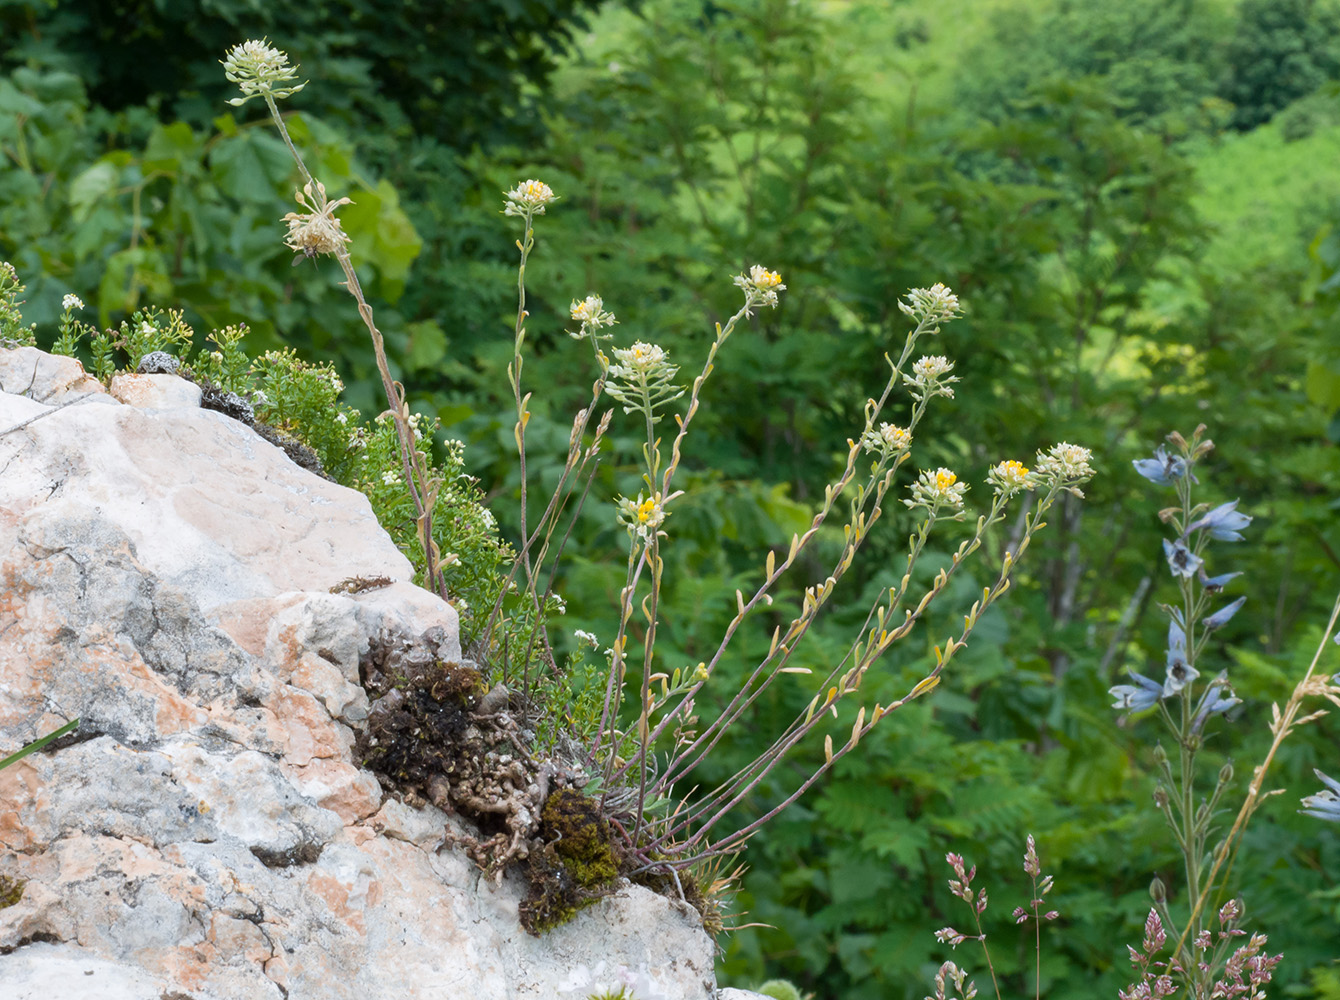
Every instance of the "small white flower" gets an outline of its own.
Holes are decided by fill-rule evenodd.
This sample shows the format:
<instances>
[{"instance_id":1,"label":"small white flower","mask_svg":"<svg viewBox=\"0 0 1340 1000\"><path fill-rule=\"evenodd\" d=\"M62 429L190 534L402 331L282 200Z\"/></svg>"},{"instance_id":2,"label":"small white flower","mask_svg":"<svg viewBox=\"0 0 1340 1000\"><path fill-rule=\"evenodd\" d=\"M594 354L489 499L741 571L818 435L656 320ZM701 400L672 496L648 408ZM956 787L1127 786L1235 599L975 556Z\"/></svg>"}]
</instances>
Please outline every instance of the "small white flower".
<instances>
[{"instance_id":1,"label":"small white flower","mask_svg":"<svg viewBox=\"0 0 1340 1000\"><path fill-rule=\"evenodd\" d=\"M574 339L581 339L589 330L597 330L602 327L614 325L617 321L615 315L603 309L603 301L600 296L592 294L580 301L575 300L571 303L570 312L571 317L582 325L579 332L570 334Z\"/></svg>"},{"instance_id":2,"label":"small white flower","mask_svg":"<svg viewBox=\"0 0 1340 1000\"><path fill-rule=\"evenodd\" d=\"M1035 484L1036 476L1023 464L1014 460L1003 461L992 467L988 474L988 481L995 489L997 493L1009 497L1023 489L1031 489Z\"/></svg>"},{"instance_id":3,"label":"small white flower","mask_svg":"<svg viewBox=\"0 0 1340 1000\"><path fill-rule=\"evenodd\" d=\"M898 301L898 308L905 314L919 321L928 320L933 324L954 319L960 314L959 300L950 289L941 283L937 283L928 289L915 288L908 291L908 301Z\"/></svg>"},{"instance_id":4,"label":"small white flower","mask_svg":"<svg viewBox=\"0 0 1340 1000\"><path fill-rule=\"evenodd\" d=\"M346 425L348 421L346 414L342 412L338 412L335 417L336 421L343 425Z\"/></svg>"},{"instance_id":5,"label":"small white flower","mask_svg":"<svg viewBox=\"0 0 1340 1000\"><path fill-rule=\"evenodd\" d=\"M941 468L933 472L923 472L911 487L913 498L902 502L910 508L923 507L933 510L943 505L959 512L963 506L963 495L968 488L968 484L959 482L956 474L947 468Z\"/></svg>"},{"instance_id":6,"label":"small white flower","mask_svg":"<svg viewBox=\"0 0 1340 1000\"><path fill-rule=\"evenodd\" d=\"M610 376L614 378L634 380L660 373L668 369L671 375L678 370L676 366L670 365L667 352L658 345L641 342L636 342L628 349L614 349L613 353L617 363L610 366Z\"/></svg>"},{"instance_id":7,"label":"small white flower","mask_svg":"<svg viewBox=\"0 0 1340 1000\"><path fill-rule=\"evenodd\" d=\"M533 214L544 214L546 206L556 198L552 188L540 181L531 179L522 182L515 188L504 193L508 203L504 206L504 214L510 216L529 216Z\"/></svg>"},{"instance_id":8,"label":"small white flower","mask_svg":"<svg viewBox=\"0 0 1340 1000\"><path fill-rule=\"evenodd\" d=\"M459 565L461 561L459 555L453 552L446 552L441 558L442 565L447 566L455 566Z\"/></svg>"},{"instance_id":9,"label":"small white flower","mask_svg":"<svg viewBox=\"0 0 1340 1000\"><path fill-rule=\"evenodd\" d=\"M911 431L886 423L881 423L878 429L867 431L862 435L860 444L866 451L886 455L894 454L908 448L912 440Z\"/></svg>"},{"instance_id":10,"label":"small white flower","mask_svg":"<svg viewBox=\"0 0 1340 1000\"><path fill-rule=\"evenodd\" d=\"M238 107L253 97L269 95L278 100L302 90L306 83L293 86L276 86L296 79L296 67L289 66L286 54L268 44L267 39L253 40L239 44L229 51L223 64L227 79L239 85L245 97L231 99L228 103Z\"/></svg>"},{"instance_id":11,"label":"small white flower","mask_svg":"<svg viewBox=\"0 0 1340 1000\"><path fill-rule=\"evenodd\" d=\"M580 645L586 646L592 649L598 648L599 644L598 637L593 633L578 629L574 631L574 636Z\"/></svg>"},{"instance_id":12,"label":"small white flower","mask_svg":"<svg viewBox=\"0 0 1340 1000\"><path fill-rule=\"evenodd\" d=\"M400 484L401 480L400 475L393 471L387 471L382 474L381 479L384 485L393 486Z\"/></svg>"},{"instance_id":13,"label":"small white flower","mask_svg":"<svg viewBox=\"0 0 1340 1000\"><path fill-rule=\"evenodd\" d=\"M1096 473L1090 464L1092 453L1086 448L1063 442L1054 446L1045 453L1039 451L1036 469L1038 475L1053 480L1058 484L1067 486L1084 482L1091 478Z\"/></svg>"},{"instance_id":14,"label":"small white flower","mask_svg":"<svg viewBox=\"0 0 1340 1000\"><path fill-rule=\"evenodd\" d=\"M76 295L71 293L65 295L62 300L63 308L66 311L85 308L85 303Z\"/></svg>"},{"instance_id":15,"label":"small white flower","mask_svg":"<svg viewBox=\"0 0 1340 1000\"><path fill-rule=\"evenodd\" d=\"M745 292L746 300L746 315L751 315L750 310L755 306L777 307L778 301L778 292L785 290L787 286L783 284L779 273L769 270L761 265L752 265L748 275L740 274L733 279L734 284Z\"/></svg>"},{"instance_id":16,"label":"small white flower","mask_svg":"<svg viewBox=\"0 0 1340 1000\"><path fill-rule=\"evenodd\" d=\"M156 331L156 327L147 320L142 322L140 329L140 333L144 335L153 335Z\"/></svg>"},{"instance_id":17,"label":"small white flower","mask_svg":"<svg viewBox=\"0 0 1340 1000\"><path fill-rule=\"evenodd\" d=\"M617 501L619 522L627 528L630 534L648 540L654 536L667 515L658 495L645 499L640 492L636 500L621 498Z\"/></svg>"},{"instance_id":18,"label":"small white flower","mask_svg":"<svg viewBox=\"0 0 1340 1000\"><path fill-rule=\"evenodd\" d=\"M925 381L936 379L946 374L953 369L954 365L945 356L923 356L914 363L913 370L915 376Z\"/></svg>"},{"instance_id":19,"label":"small white flower","mask_svg":"<svg viewBox=\"0 0 1340 1000\"><path fill-rule=\"evenodd\" d=\"M914 387L913 395L920 399L917 390L926 395L940 395L950 398L954 398L954 390L949 386L959 379L949 374L955 366L945 356L922 356L912 365L912 375L904 375L905 382Z\"/></svg>"}]
</instances>

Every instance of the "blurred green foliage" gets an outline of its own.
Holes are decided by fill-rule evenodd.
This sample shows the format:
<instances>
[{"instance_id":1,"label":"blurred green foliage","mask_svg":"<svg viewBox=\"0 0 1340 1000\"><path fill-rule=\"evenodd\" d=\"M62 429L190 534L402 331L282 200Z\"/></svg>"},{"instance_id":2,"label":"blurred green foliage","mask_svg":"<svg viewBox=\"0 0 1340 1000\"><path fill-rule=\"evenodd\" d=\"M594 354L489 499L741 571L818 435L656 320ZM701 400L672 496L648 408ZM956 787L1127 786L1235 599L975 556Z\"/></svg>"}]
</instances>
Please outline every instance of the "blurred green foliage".
<instances>
[{"instance_id":1,"label":"blurred green foliage","mask_svg":"<svg viewBox=\"0 0 1340 1000\"><path fill-rule=\"evenodd\" d=\"M178 306L200 330L247 322L253 355L289 345L309 360L333 362L365 413L382 406L364 333L327 265L291 262L279 239L295 180L283 149L262 121L226 115L218 61L226 44L267 31L312 80L289 121L332 195L355 198L341 214L396 368L416 406L460 438L505 530L517 485L505 374L515 300L514 231L500 219L501 192L527 176L545 179L563 199L542 219L528 273L533 472L542 488L559 474L572 415L595 379L586 348L565 336L568 301L596 292L619 317L616 344L652 339L690 367L738 298L729 278L756 262L781 271L790 291L728 344L697 420L667 559L660 655L669 669L703 660L734 613L731 591L756 579L765 552L804 528L858 421L874 372L905 329L894 303L910 287L945 281L968 307L934 347L958 363L959 398L927 416L913 458L980 483L988 464L1064 439L1092 447L1100 472L1085 501L1059 508L1006 604L990 613L934 698L891 715L831 777L751 842L741 906L766 925L729 938L722 977L742 984L781 974L824 1000L924 996L944 951L930 933L954 919L943 854L962 853L991 888L994 954L1011 993L1031 992L1031 945L1006 917L1026 897L1022 840L1034 833L1063 918L1044 939L1043 988L1052 997L1111 995L1126 982L1124 942L1138 943L1152 874L1172 880L1176 856L1149 801L1149 727L1118 727L1105 692L1127 666L1160 677L1167 582L1157 510L1171 501L1130 469L1170 431L1207 423L1216 443L1207 485L1258 519L1218 573L1237 569L1249 604L1218 637L1214 655L1246 702L1210 745L1246 778L1265 748L1268 711L1312 654L1340 575L1340 219L1334 8L1322 0L1001 2L942 18L939 4L667 0L604 10L551 77L522 55L468 84L449 80L447 67L483 64L513 34L551 53L581 4L480 4L480 18L510 13L498 36L442 31L472 50L462 63L406 28L449 23L424 3L382 24L350 0L327 22L287 2L256 10L238 0L179 50L161 81L129 72L183 27L173 4L140 4L153 31L118 37L92 5L10 5L0 104L0 251L30 284L26 318L53 329L65 291L83 295L107 327L148 303ZM1253 827L1232 875L1249 917L1287 957L1275 982L1295 996L1333 995L1340 839L1292 808L1336 754L1334 724L1326 719L1283 752L1276 782L1286 790ZM611 638L623 556L607 496L636 493L634 429L615 418L612 462L601 472L569 547L564 625ZM888 515L799 664L826 668L860 621L849 611L895 578L909 521ZM740 768L808 701L809 691L779 685L716 750L704 781ZM984 582L965 575L921 637L889 662L873 698L897 697ZM762 786L751 809L765 811L821 756L813 746ZM750 632L715 681L724 692L769 640Z\"/></svg>"}]
</instances>

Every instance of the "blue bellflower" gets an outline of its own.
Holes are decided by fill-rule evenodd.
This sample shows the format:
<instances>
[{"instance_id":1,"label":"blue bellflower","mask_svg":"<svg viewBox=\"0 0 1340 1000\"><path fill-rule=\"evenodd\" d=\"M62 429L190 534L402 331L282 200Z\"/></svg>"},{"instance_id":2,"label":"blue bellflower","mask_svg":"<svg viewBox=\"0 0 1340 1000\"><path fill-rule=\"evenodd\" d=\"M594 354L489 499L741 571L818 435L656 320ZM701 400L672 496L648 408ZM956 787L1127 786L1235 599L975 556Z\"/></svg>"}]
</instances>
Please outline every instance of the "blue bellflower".
<instances>
[{"instance_id":1,"label":"blue bellflower","mask_svg":"<svg viewBox=\"0 0 1340 1000\"><path fill-rule=\"evenodd\" d=\"M1197 574L1203 564L1203 559L1190 551L1182 540L1172 542L1165 538L1163 544L1166 557L1173 575L1188 578Z\"/></svg>"},{"instance_id":2,"label":"blue bellflower","mask_svg":"<svg viewBox=\"0 0 1340 1000\"><path fill-rule=\"evenodd\" d=\"M1233 572L1213 577L1202 576L1202 584L1206 592L1211 594L1221 592L1231 580L1243 574L1240 572Z\"/></svg>"},{"instance_id":3,"label":"blue bellflower","mask_svg":"<svg viewBox=\"0 0 1340 1000\"><path fill-rule=\"evenodd\" d=\"M1116 699L1112 708L1132 712L1142 711L1155 705L1163 696L1163 685L1136 672L1127 670L1131 677L1136 681L1136 685L1118 685L1109 689L1109 694Z\"/></svg>"},{"instance_id":4,"label":"blue bellflower","mask_svg":"<svg viewBox=\"0 0 1340 1000\"><path fill-rule=\"evenodd\" d=\"M1191 726L1191 733L1198 733L1211 715L1220 714L1241 703L1241 699L1237 698L1228 684L1226 673L1222 673L1211 682L1202 696Z\"/></svg>"},{"instance_id":5,"label":"blue bellflower","mask_svg":"<svg viewBox=\"0 0 1340 1000\"><path fill-rule=\"evenodd\" d=\"M1240 541L1243 537L1239 532L1253 520L1250 516L1237 512L1236 508L1239 501L1236 500L1219 505L1188 526L1186 534L1199 529L1205 529L1209 531L1212 538L1222 541Z\"/></svg>"},{"instance_id":6,"label":"blue bellflower","mask_svg":"<svg viewBox=\"0 0 1340 1000\"><path fill-rule=\"evenodd\" d=\"M1299 812L1333 822L1340 822L1340 782L1330 778L1319 770L1314 770L1314 774L1329 788L1303 799L1301 804L1305 807Z\"/></svg>"},{"instance_id":7,"label":"blue bellflower","mask_svg":"<svg viewBox=\"0 0 1340 1000\"><path fill-rule=\"evenodd\" d=\"M1133 465L1139 475L1158 485L1170 485L1177 479L1181 478L1187 474L1187 467L1185 459L1179 456L1169 456L1164 446L1159 446L1156 450L1154 458L1133 461Z\"/></svg>"},{"instance_id":8,"label":"blue bellflower","mask_svg":"<svg viewBox=\"0 0 1340 1000\"><path fill-rule=\"evenodd\" d=\"M1166 678L1163 687L1163 697L1170 697L1179 692L1199 676L1199 672L1187 663L1185 635L1182 628L1173 620L1169 625Z\"/></svg>"},{"instance_id":9,"label":"blue bellflower","mask_svg":"<svg viewBox=\"0 0 1340 1000\"><path fill-rule=\"evenodd\" d=\"M1240 597L1213 614L1203 619L1202 624L1205 629L1210 630L1218 629L1229 621L1245 602L1245 597Z\"/></svg>"}]
</instances>

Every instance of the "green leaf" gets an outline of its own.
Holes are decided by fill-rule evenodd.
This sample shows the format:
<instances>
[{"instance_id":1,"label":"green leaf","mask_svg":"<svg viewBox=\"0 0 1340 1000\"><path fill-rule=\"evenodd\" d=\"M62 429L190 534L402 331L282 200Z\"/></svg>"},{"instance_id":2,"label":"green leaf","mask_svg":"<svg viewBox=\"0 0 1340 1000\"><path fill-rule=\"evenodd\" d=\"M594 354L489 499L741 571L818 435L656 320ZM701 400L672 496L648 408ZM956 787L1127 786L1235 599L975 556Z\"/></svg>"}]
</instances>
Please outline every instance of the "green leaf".
<instances>
[{"instance_id":1,"label":"green leaf","mask_svg":"<svg viewBox=\"0 0 1340 1000\"><path fill-rule=\"evenodd\" d=\"M1340 372L1333 366L1318 361L1307 361L1304 387L1308 399L1319 406L1326 413L1333 413L1340 409Z\"/></svg>"},{"instance_id":2,"label":"green leaf","mask_svg":"<svg viewBox=\"0 0 1340 1000\"><path fill-rule=\"evenodd\" d=\"M146 175L152 173L177 174L184 163L198 161L203 150L203 145L189 125L183 122L177 122L169 125L159 125L155 127L146 146L142 162L142 172Z\"/></svg>"},{"instance_id":3,"label":"green leaf","mask_svg":"<svg viewBox=\"0 0 1340 1000\"><path fill-rule=\"evenodd\" d=\"M222 193L244 202L256 204L270 204L281 191L295 169L287 149L280 140L254 131L249 131L220 142L210 154L210 171Z\"/></svg>"},{"instance_id":4,"label":"green leaf","mask_svg":"<svg viewBox=\"0 0 1340 1000\"><path fill-rule=\"evenodd\" d=\"M0 115L9 118L20 116L31 118L40 114L44 109L43 104L29 95L21 92L9 80L0 80Z\"/></svg>"},{"instance_id":5,"label":"green leaf","mask_svg":"<svg viewBox=\"0 0 1340 1000\"><path fill-rule=\"evenodd\" d=\"M84 171L71 182L69 189L69 195L72 218L77 222L82 222L87 218L95 204L116 189L120 173L118 166L112 161L115 154L109 154Z\"/></svg>"},{"instance_id":6,"label":"green leaf","mask_svg":"<svg viewBox=\"0 0 1340 1000\"><path fill-rule=\"evenodd\" d=\"M376 267L381 280L380 292L393 304L403 292L410 267L422 248L422 241L409 218L400 207L398 193L389 182L381 180L374 189L365 189L355 194L353 204L343 207L339 213L342 225L353 241L352 252L356 261L367 261Z\"/></svg>"},{"instance_id":7,"label":"green leaf","mask_svg":"<svg viewBox=\"0 0 1340 1000\"><path fill-rule=\"evenodd\" d=\"M0 760L0 771L27 756L43 748L55 740L74 730L79 724L80 719L76 718L49 734L27 745L16 752Z\"/></svg>"},{"instance_id":8,"label":"green leaf","mask_svg":"<svg viewBox=\"0 0 1340 1000\"><path fill-rule=\"evenodd\" d=\"M411 368L428 369L437 367L446 354L448 344L446 335L435 320L407 323L408 341L406 355L406 359Z\"/></svg>"}]
</instances>

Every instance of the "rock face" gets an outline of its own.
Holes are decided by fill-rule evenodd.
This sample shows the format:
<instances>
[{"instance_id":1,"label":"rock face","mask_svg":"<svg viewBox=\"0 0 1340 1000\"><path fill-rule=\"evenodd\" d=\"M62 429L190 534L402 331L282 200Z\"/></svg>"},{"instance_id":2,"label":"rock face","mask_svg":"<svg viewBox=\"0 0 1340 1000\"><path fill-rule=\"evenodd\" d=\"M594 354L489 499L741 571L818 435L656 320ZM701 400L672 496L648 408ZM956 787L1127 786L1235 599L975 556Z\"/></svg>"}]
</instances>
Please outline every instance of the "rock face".
<instances>
[{"instance_id":1,"label":"rock face","mask_svg":"<svg viewBox=\"0 0 1340 1000\"><path fill-rule=\"evenodd\" d=\"M431 805L415 809L389 796L350 757L354 734L370 709L359 679L359 656L380 634L416 635L435 625L458 637L454 610L411 583L412 568L377 524L363 496L303 471L244 425L196 405L200 393L172 374L136 375L108 394L74 362L26 348L0 354L0 756L76 716L83 720L74 742L0 771L0 873L26 882L21 902L0 911L0 998L100 997L115 1000L344 1000L504 1000L558 997L581 968L626 966L666 1000L706 1000L713 995L712 946L694 911L631 885L540 939L523 933L516 918L521 889L508 878L495 889L462 854L438 849L455 820ZM351 577L391 579L391 585L348 596L330 591Z\"/></svg>"}]
</instances>

